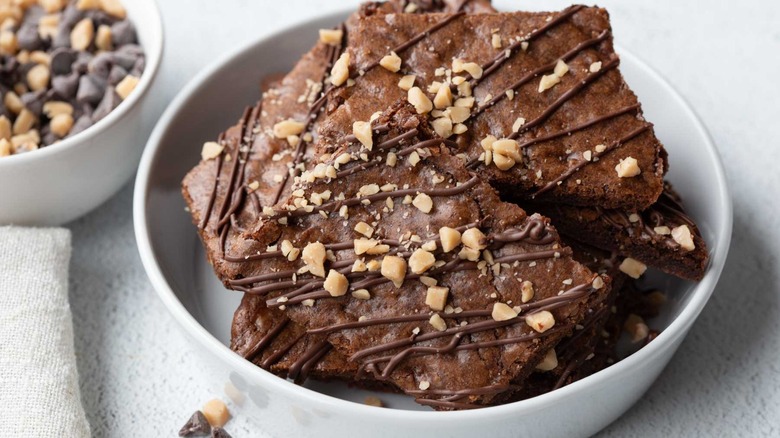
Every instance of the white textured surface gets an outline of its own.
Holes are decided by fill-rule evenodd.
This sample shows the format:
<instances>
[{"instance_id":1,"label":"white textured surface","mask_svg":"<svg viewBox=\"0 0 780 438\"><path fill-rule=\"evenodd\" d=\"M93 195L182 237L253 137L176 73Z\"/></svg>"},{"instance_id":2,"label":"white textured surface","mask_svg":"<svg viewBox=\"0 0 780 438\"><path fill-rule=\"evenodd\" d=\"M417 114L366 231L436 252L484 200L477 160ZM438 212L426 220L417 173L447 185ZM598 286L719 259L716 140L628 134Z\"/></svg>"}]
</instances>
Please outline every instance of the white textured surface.
<instances>
[{"instance_id":1,"label":"white textured surface","mask_svg":"<svg viewBox=\"0 0 780 438\"><path fill-rule=\"evenodd\" d=\"M670 79L701 115L720 148L735 197L735 229L730 259L714 296L665 373L639 404L601 434L606 437L729 436L780 436L780 333L776 323L780 318L780 282L777 244L780 240L780 177L775 163L780 162L780 83L773 77L780 68L780 3L759 0L731 1L696 1L656 0L652 2L599 1L611 10L617 42L635 53ZM88 217L72 224L74 242L70 295L74 316L77 353L83 401L96 436L172 436L200 404L222 393L223 382L214 382L200 363L191 342L168 315L148 283L136 252L131 220L131 188L127 187L113 200ZM157 92L169 98L202 67L232 47L310 17L359 3L355 1L300 0L270 1L236 0L160 0L166 28L166 54ZM248 431L238 410L227 428L236 437L263 435L258 430ZM566 1L539 2L497 1L498 6L508 10L524 3L547 9L565 7Z\"/></svg>"},{"instance_id":2,"label":"white textured surface","mask_svg":"<svg viewBox=\"0 0 780 438\"><path fill-rule=\"evenodd\" d=\"M65 229L39 229L8 227L0 227L0 425L3 435L23 438L62 437L85 438L89 436L89 427L79 398L79 385L74 354L74 342L72 319L68 301L68 269L71 252L71 234Z\"/></svg>"}]
</instances>

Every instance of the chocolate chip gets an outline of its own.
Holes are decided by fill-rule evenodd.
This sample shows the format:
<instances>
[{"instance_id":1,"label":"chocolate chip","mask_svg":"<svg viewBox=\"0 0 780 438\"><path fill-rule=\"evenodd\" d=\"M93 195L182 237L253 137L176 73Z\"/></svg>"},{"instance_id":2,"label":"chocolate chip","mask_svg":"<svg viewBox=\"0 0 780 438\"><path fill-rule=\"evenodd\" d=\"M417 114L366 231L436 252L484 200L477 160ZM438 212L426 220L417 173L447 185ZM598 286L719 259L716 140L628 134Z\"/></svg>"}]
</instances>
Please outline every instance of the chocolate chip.
<instances>
[{"instance_id":1,"label":"chocolate chip","mask_svg":"<svg viewBox=\"0 0 780 438\"><path fill-rule=\"evenodd\" d=\"M86 16L90 18L93 22L95 29L101 25L112 25L116 20L112 18L102 10L96 10L88 10Z\"/></svg>"},{"instance_id":2,"label":"chocolate chip","mask_svg":"<svg viewBox=\"0 0 780 438\"><path fill-rule=\"evenodd\" d=\"M78 89L79 81L79 74L74 72L68 75L56 76L52 79L52 90L55 95L61 99L68 100L75 98Z\"/></svg>"},{"instance_id":3,"label":"chocolate chip","mask_svg":"<svg viewBox=\"0 0 780 438\"><path fill-rule=\"evenodd\" d=\"M23 50L33 51L42 48L42 41L38 32L37 25L29 23L23 24L16 34L19 48Z\"/></svg>"},{"instance_id":4,"label":"chocolate chip","mask_svg":"<svg viewBox=\"0 0 780 438\"><path fill-rule=\"evenodd\" d=\"M211 438L232 438L230 434L227 433L224 429L220 427L215 427L217 428L212 429L211 436Z\"/></svg>"},{"instance_id":5,"label":"chocolate chip","mask_svg":"<svg viewBox=\"0 0 780 438\"><path fill-rule=\"evenodd\" d=\"M206 418L201 411L196 411L190 418L184 426L180 429L179 434L180 437L193 436L205 436L213 432Z\"/></svg>"},{"instance_id":6,"label":"chocolate chip","mask_svg":"<svg viewBox=\"0 0 780 438\"><path fill-rule=\"evenodd\" d=\"M141 77L146 66L145 57L141 56L136 62L131 72L132 75L137 77Z\"/></svg>"},{"instance_id":7,"label":"chocolate chip","mask_svg":"<svg viewBox=\"0 0 780 438\"><path fill-rule=\"evenodd\" d=\"M118 65L114 65L111 70L108 76L108 81L110 85L116 85L126 77L128 73L125 69Z\"/></svg>"},{"instance_id":8,"label":"chocolate chip","mask_svg":"<svg viewBox=\"0 0 780 438\"><path fill-rule=\"evenodd\" d=\"M81 74L84 74L88 72L89 68L88 69L89 63L93 57L90 53L86 52L77 52L77 58L74 62L71 69Z\"/></svg>"},{"instance_id":9,"label":"chocolate chip","mask_svg":"<svg viewBox=\"0 0 780 438\"><path fill-rule=\"evenodd\" d=\"M108 86L106 90L105 94L99 105L96 107L91 120L96 123L104 118L119 105L122 101L121 97L115 91L114 87Z\"/></svg>"},{"instance_id":10,"label":"chocolate chip","mask_svg":"<svg viewBox=\"0 0 780 438\"><path fill-rule=\"evenodd\" d=\"M133 68L137 60L137 56L121 52L115 52L113 55L113 59L114 63L121 66L125 69L129 71Z\"/></svg>"},{"instance_id":11,"label":"chocolate chip","mask_svg":"<svg viewBox=\"0 0 780 438\"><path fill-rule=\"evenodd\" d=\"M60 75L66 75L71 73L72 69L72 64L77 60L78 56L74 50L67 48L59 48L51 53L51 68L52 72L55 76Z\"/></svg>"},{"instance_id":12,"label":"chocolate chip","mask_svg":"<svg viewBox=\"0 0 780 438\"><path fill-rule=\"evenodd\" d=\"M51 44L53 48L70 47L70 32L66 29L64 27L60 26L57 31L52 40Z\"/></svg>"},{"instance_id":13,"label":"chocolate chip","mask_svg":"<svg viewBox=\"0 0 780 438\"><path fill-rule=\"evenodd\" d=\"M104 52L99 54L90 60L88 64L88 71L102 78L107 79L114 63L114 55L108 52Z\"/></svg>"},{"instance_id":14,"label":"chocolate chip","mask_svg":"<svg viewBox=\"0 0 780 438\"><path fill-rule=\"evenodd\" d=\"M44 102L45 98L46 90L41 90L36 92L29 92L22 95L20 97L23 104L28 110L37 116L41 115Z\"/></svg>"},{"instance_id":15,"label":"chocolate chip","mask_svg":"<svg viewBox=\"0 0 780 438\"><path fill-rule=\"evenodd\" d=\"M44 145L48 146L58 141L59 139L56 135L51 132L42 135L42 141Z\"/></svg>"},{"instance_id":16,"label":"chocolate chip","mask_svg":"<svg viewBox=\"0 0 780 438\"><path fill-rule=\"evenodd\" d=\"M144 52L142 47L137 44L129 44L119 47L116 51L116 53L120 53L129 55L137 57L144 56Z\"/></svg>"},{"instance_id":17,"label":"chocolate chip","mask_svg":"<svg viewBox=\"0 0 780 438\"><path fill-rule=\"evenodd\" d=\"M64 28L69 33L75 25L77 23L83 19L86 15L86 12L77 8L72 4L64 9L61 15L60 22L61 29Z\"/></svg>"},{"instance_id":18,"label":"chocolate chip","mask_svg":"<svg viewBox=\"0 0 780 438\"><path fill-rule=\"evenodd\" d=\"M79 82L78 91L76 97L77 101L81 103L89 103L95 105L101 101L105 92L106 85L106 81L94 75L85 75L80 78Z\"/></svg>"},{"instance_id":19,"label":"chocolate chip","mask_svg":"<svg viewBox=\"0 0 780 438\"><path fill-rule=\"evenodd\" d=\"M84 116L79 117L74 125L71 130L68 136L69 137L73 136L89 128L93 124L90 116L86 115L82 115Z\"/></svg>"},{"instance_id":20,"label":"chocolate chip","mask_svg":"<svg viewBox=\"0 0 780 438\"><path fill-rule=\"evenodd\" d=\"M115 23L111 26L113 44L117 47L137 43L137 37L135 29L131 22L128 20L123 20Z\"/></svg>"}]
</instances>

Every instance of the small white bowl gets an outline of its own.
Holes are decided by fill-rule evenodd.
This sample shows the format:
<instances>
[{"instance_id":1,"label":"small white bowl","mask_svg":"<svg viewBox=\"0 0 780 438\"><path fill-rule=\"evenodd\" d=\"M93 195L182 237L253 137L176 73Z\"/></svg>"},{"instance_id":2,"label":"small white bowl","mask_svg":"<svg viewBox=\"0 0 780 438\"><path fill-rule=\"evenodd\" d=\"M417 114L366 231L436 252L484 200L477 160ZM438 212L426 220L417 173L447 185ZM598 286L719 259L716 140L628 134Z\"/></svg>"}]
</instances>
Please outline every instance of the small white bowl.
<instances>
[{"instance_id":1,"label":"small white bowl","mask_svg":"<svg viewBox=\"0 0 780 438\"><path fill-rule=\"evenodd\" d=\"M405 396L381 395L391 408L381 409L360 404L366 393L340 384L317 384L304 388L272 375L241 358L227 347L232 314L238 304L241 294L224 290L208 265L179 191L183 175L198 162L202 142L216 138L219 132L236 121L245 105L253 104L259 96L259 79L268 74L287 70L316 39L317 29L329 27L345 18L343 13L307 22L247 46L205 69L183 89L164 114L147 145L135 184L134 221L139 250L145 268L162 301L182 327L200 345L205 360L213 364L213 385L216 390L228 381L249 397L238 415L252 418L260 429L271 436L307 436L330 437L361 436L384 437L396 436L497 437L523 436L588 437L616 419L640 398L667 364L712 294L725 262L731 236L732 208L723 168L712 141L696 115L666 81L639 60L622 49L622 71L643 102L648 119L656 123L658 134L669 150L672 164L669 177L685 200L689 212L696 219L711 250L711 264L705 278L697 284L652 274L650 281L666 290L670 298L663 314L651 324L663 332L646 347L609 368L569 386L526 401L472 411L450 412L423 411Z\"/></svg>"},{"instance_id":2,"label":"small white bowl","mask_svg":"<svg viewBox=\"0 0 780 438\"><path fill-rule=\"evenodd\" d=\"M157 106L148 91L158 71L163 51L163 27L156 0L124 0L123 4L137 30L139 41L146 54L146 68L139 83L132 94L106 117L83 132L50 146L31 152L0 158L0 224L33 225L58 225L75 219L89 212L111 197L125 184L135 171L143 149L147 134L151 131Z\"/></svg>"}]
</instances>

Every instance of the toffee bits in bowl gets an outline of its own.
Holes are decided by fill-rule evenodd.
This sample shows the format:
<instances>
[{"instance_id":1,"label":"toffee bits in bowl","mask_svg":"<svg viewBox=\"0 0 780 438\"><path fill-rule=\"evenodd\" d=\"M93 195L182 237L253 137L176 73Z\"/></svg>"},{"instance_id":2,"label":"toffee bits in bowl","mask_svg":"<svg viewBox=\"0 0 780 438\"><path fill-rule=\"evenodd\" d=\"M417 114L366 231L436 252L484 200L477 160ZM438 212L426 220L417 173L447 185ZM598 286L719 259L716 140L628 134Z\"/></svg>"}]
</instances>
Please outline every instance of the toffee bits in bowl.
<instances>
[{"instance_id":1,"label":"toffee bits in bowl","mask_svg":"<svg viewBox=\"0 0 780 438\"><path fill-rule=\"evenodd\" d=\"M25 153L51 145L82 132L104 118L124 101L136 89L145 68L146 60L143 48L139 45L135 28L122 4L116 0L0 0L0 91L2 98L0 105L0 157Z\"/></svg>"}]
</instances>

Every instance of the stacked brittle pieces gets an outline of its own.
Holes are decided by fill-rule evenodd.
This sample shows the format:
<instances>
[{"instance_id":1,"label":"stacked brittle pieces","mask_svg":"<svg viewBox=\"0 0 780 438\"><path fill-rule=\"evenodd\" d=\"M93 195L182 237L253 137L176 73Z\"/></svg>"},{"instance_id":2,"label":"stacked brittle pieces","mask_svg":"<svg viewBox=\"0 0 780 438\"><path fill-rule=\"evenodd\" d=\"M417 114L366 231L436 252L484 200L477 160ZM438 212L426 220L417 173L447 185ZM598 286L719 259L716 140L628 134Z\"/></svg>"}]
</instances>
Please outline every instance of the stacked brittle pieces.
<instances>
[{"instance_id":1,"label":"stacked brittle pieces","mask_svg":"<svg viewBox=\"0 0 780 438\"><path fill-rule=\"evenodd\" d=\"M639 292L635 283L648 264L682 278L701 279L706 268L707 250L693 221L683 211L679 198L662 179L668 167L667 155L619 70L607 13L602 9L576 5L558 13L496 13L486 1L394 2L365 4L342 25L320 32L320 42L226 133L202 148L203 161L184 178L183 192L215 272L227 287L245 294L233 321L231 349L262 368L294 381L339 379L370 388L405 392L422 404L445 410L488 406L534 396L590 375L616 361L615 345L625 328L639 345L654 337L643 318L654 315L663 296Z\"/></svg>"}]
</instances>

